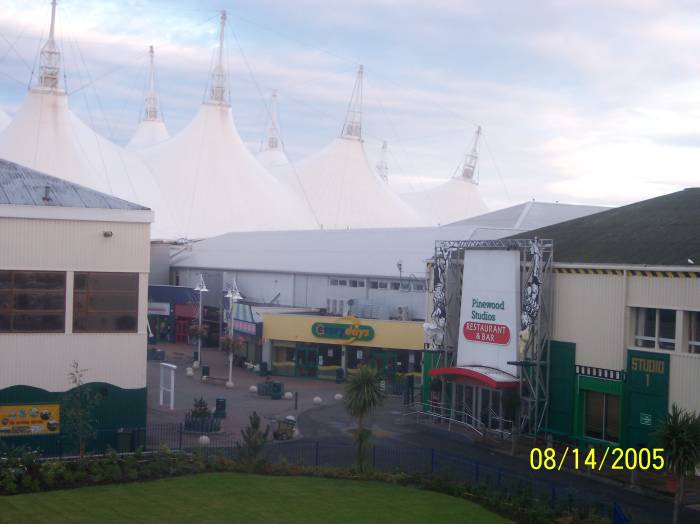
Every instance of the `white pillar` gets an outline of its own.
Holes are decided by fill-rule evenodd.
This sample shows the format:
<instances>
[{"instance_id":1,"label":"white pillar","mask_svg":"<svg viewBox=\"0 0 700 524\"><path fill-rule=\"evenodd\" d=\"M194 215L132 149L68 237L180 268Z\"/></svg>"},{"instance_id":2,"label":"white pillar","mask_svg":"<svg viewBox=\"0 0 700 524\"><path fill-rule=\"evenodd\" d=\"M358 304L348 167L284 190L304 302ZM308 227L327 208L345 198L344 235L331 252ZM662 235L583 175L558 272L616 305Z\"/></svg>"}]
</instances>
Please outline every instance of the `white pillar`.
<instances>
[{"instance_id":1,"label":"white pillar","mask_svg":"<svg viewBox=\"0 0 700 524\"><path fill-rule=\"evenodd\" d=\"M261 363L262 362L268 363L268 369L271 369L272 359L272 342L269 340L264 340L262 347Z\"/></svg>"}]
</instances>

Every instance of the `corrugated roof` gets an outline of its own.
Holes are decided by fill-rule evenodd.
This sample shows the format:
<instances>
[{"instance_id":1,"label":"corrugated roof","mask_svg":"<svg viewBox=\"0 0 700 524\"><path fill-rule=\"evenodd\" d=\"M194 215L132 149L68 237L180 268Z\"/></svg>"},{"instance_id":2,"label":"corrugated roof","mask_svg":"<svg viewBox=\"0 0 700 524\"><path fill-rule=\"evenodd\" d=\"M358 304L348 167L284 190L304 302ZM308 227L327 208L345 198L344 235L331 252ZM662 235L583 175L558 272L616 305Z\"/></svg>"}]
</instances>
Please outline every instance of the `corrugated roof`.
<instances>
[{"instance_id":1,"label":"corrugated roof","mask_svg":"<svg viewBox=\"0 0 700 524\"><path fill-rule=\"evenodd\" d=\"M700 267L700 188L691 188L674 193L597 213L592 215L529 231L525 236L554 239L554 258L556 262L646 265L691 266ZM517 237L524 238L521 233Z\"/></svg>"},{"instance_id":2,"label":"corrugated roof","mask_svg":"<svg viewBox=\"0 0 700 524\"><path fill-rule=\"evenodd\" d=\"M540 202L533 201L520 204L448 224L447 226L478 224L482 226L501 227L516 227L526 230L541 227L545 224L553 224L589 215L610 209L606 207L586 205Z\"/></svg>"},{"instance_id":3,"label":"corrugated roof","mask_svg":"<svg viewBox=\"0 0 700 524\"><path fill-rule=\"evenodd\" d=\"M133 210L147 210L148 208L51 176L4 159L0 159L0 204L40 206L93 208Z\"/></svg>"},{"instance_id":4,"label":"corrugated roof","mask_svg":"<svg viewBox=\"0 0 700 524\"><path fill-rule=\"evenodd\" d=\"M511 213L507 208L503 214L510 216L510 220L502 219L500 227L494 226L493 215L499 212L487 214L483 225L476 217L471 224L439 227L297 231L289 232L264 232L230 233L192 244L190 248L172 258L171 263L173 267L326 274L390 277L398 275L397 262L401 259L403 275L424 275L425 261L433 256L435 241L440 240L472 239L476 240L501 238L524 230L514 227L522 213ZM551 224L558 219L559 213L555 212L551 217L547 216L545 205L537 216L540 225ZM559 210L555 207L548 207L555 211Z\"/></svg>"}]
</instances>

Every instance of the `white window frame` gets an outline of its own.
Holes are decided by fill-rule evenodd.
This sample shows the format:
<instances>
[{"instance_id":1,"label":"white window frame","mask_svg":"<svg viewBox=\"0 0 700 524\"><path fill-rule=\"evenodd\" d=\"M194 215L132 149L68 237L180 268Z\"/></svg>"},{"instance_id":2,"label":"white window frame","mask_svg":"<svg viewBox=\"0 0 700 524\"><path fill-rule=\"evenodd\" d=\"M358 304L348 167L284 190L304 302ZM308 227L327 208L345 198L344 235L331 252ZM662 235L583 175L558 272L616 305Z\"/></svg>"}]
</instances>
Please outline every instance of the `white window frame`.
<instances>
[{"instance_id":1,"label":"white window frame","mask_svg":"<svg viewBox=\"0 0 700 524\"><path fill-rule=\"evenodd\" d=\"M688 317L689 321L688 338L688 352L692 354L700 354L700 311L690 311ZM698 325L698 332L693 334L693 326L697 323Z\"/></svg>"},{"instance_id":2,"label":"white window frame","mask_svg":"<svg viewBox=\"0 0 700 524\"><path fill-rule=\"evenodd\" d=\"M654 343L653 349L654 349L665 351L676 351L677 342L675 336L672 339L660 337L660 330L661 320L660 322L661 311L666 308L633 308L635 318L635 322L633 338L633 346L648 349L652 349L646 346L638 345L638 341L648 341ZM640 310L651 310L655 312L655 317L654 336L638 335L637 332L637 323ZM678 313L674 310L668 310L673 312L676 316L674 324L678 322ZM661 343L671 345L674 347L662 347Z\"/></svg>"}]
</instances>

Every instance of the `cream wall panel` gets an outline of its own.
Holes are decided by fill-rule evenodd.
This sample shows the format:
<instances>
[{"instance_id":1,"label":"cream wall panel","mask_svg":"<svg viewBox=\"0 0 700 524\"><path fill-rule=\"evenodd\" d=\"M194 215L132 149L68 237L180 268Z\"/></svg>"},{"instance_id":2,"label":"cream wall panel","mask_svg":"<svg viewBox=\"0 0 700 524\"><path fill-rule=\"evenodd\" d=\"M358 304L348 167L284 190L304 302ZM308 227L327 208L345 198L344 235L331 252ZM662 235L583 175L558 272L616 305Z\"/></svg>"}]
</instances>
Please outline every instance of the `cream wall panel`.
<instances>
[{"instance_id":1,"label":"cream wall panel","mask_svg":"<svg viewBox=\"0 0 700 524\"><path fill-rule=\"evenodd\" d=\"M82 368L87 369L85 376L86 382L107 382L123 388L142 388L146 386L146 334L0 334L0 389L19 384L37 387L52 391L66 391L70 386L67 376L71 362L76 360Z\"/></svg>"},{"instance_id":2,"label":"cream wall panel","mask_svg":"<svg viewBox=\"0 0 700 524\"><path fill-rule=\"evenodd\" d=\"M148 248L150 240L150 224L136 223L97 222L3 218L0 221L0 268L7 269L34 270L84 270L134 272L148 272L150 252ZM103 236L103 231L112 231L113 236L107 239Z\"/></svg>"},{"instance_id":3,"label":"cream wall panel","mask_svg":"<svg viewBox=\"0 0 700 524\"><path fill-rule=\"evenodd\" d=\"M680 310L693 310L700 311L700 278L681 278L659 277L628 276L628 305L632 307L647 307Z\"/></svg>"},{"instance_id":4,"label":"cream wall panel","mask_svg":"<svg viewBox=\"0 0 700 524\"><path fill-rule=\"evenodd\" d=\"M618 370L624 368L624 280L623 276L606 275L564 274L555 272L554 278L552 339L576 343L576 364Z\"/></svg>"},{"instance_id":5,"label":"cream wall panel","mask_svg":"<svg viewBox=\"0 0 700 524\"><path fill-rule=\"evenodd\" d=\"M670 375L669 408L674 403L684 409L700 413L700 355L695 355L679 353L671 353L670 358Z\"/></svg>"}]
</instances>

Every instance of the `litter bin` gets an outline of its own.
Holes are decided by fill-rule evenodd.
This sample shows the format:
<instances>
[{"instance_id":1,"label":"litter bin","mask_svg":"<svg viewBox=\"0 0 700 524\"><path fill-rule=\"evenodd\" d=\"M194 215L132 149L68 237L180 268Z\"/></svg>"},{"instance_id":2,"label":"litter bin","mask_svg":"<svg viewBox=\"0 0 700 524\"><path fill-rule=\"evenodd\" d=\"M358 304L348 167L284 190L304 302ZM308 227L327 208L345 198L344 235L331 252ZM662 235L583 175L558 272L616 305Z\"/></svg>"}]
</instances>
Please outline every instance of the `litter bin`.
<instances>
[{"instance_id":1,"label":"litter bin","mask_svg":"<svg viewBox=\"0 0 700 524\"><path fill-rule=\"evenodd\" d=\"M132 431L129 430L119 429L116 434L116 452L123 453L132 451Z\"/></svg>"},{"instance_id":2,"label":"litter bin","mask_svg":"<svg viewBox=\"0 0 700 524\"><path fill-rule=\"evenodd\" d=\"M271 389L271 398L274 400L279 400L282 398L284 391L284 387L282 382L272 382Z\"/></svg>"},{"instance_id":3,"label":"litter bin","mask_svg":"<svg viewBox=\"0 0 700 524\"><path fill-rule=\"evenodd\" d=\"M215 411L213 415L216 418L226 418L226 398L217 398L215 402Z\"/></svg>"},{"instance_id":4,"label":"litter bin","mask_svg":"<svg viewBox=\"0 0 700 524\"><path fill-rule=\"evenodd\" d=\"M341 368L337 368L336 371L336 376L335 381L338 385L344 381L345 374L343 369Z\"/></svg>"},{"instance_id":5,"label":"litter bin","mask_svg":"<svg viewBox=\"0 0 700 524\"><path fill-rule=\"evenodd\" d=\"M210 368L208 365L204 365L201 367L201 371L202 377L206 377L210 376Z\"/></svg>"}]
</instances>

